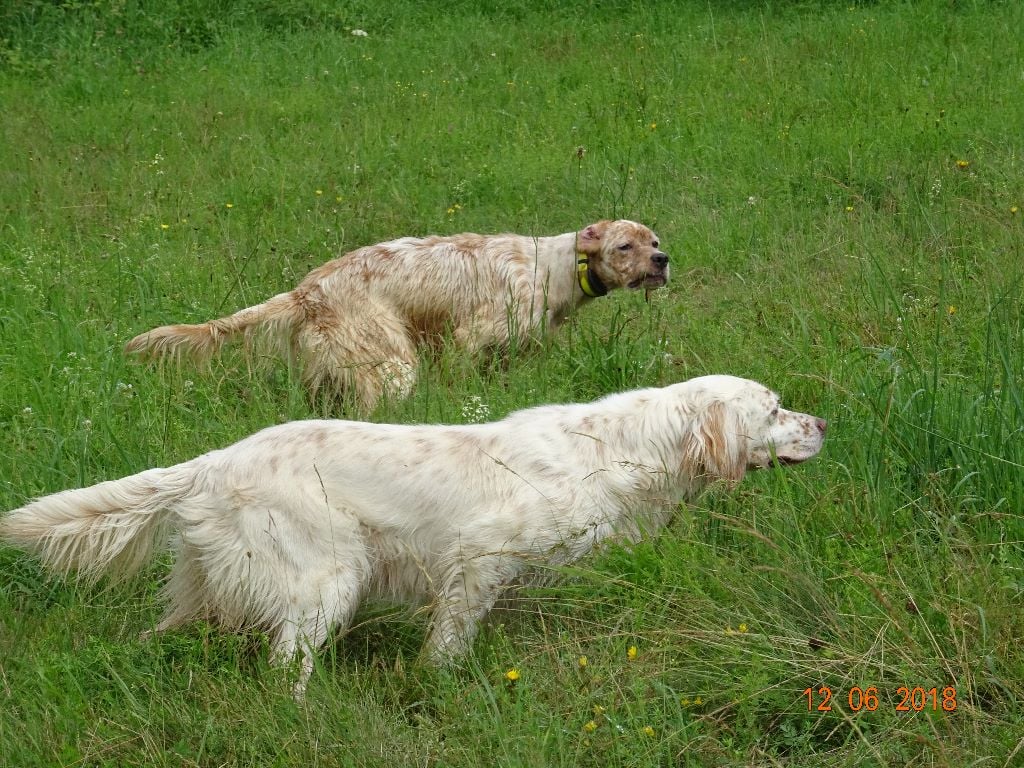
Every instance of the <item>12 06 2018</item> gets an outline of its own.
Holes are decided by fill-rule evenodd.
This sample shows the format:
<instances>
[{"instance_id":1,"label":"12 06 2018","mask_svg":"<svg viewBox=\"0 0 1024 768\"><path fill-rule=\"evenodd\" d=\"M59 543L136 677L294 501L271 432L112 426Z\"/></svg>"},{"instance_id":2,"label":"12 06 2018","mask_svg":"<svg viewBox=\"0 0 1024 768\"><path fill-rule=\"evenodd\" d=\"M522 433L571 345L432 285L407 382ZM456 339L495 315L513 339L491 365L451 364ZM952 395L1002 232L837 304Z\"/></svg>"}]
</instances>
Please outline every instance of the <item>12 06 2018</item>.
<instances>
[{"instance_id":1,"label":"12 06 2018","mask_svg":"<svg viewBox=\"0 0 1024 768\"><path fill-rule=\"evenodd\" d=\"M952 712L957 709L957 692L955 686L933 687L903 685L893 690L885 689L880 693L878 686L871 685L866 687L853 686L847 692L843 703L842 691L834 691L830 686L808 687L802 692L807 701L808 711L829 712L835 704L845 703L849 711L875 711L882 707L891 706L896 712L920 712L926 710ZM888 701L881 700L888 693Z\"/></svg>"}]
</instances>

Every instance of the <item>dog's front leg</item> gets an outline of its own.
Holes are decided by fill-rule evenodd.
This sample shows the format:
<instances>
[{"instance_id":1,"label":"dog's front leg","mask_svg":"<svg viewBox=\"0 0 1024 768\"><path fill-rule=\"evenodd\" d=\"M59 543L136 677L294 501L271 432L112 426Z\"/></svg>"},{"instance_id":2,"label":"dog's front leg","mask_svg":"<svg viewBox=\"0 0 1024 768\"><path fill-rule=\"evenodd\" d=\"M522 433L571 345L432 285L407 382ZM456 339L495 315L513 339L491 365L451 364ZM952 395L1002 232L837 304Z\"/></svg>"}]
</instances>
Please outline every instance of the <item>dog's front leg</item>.
<instances>
[{"instance_id":1,"label":"dog's front leg","mask_svg":"<svg viewBox=\"0 0 1024 768\"><path fill-rule=\"evenodd\" d=\"M442 582L442 589L432 616L431 628L426 644L425 653L431 661L437 664L443 664L468 651L479 629L480 622L493 606L501 591L503 585L508 583L516 569L514 563L506 556L489 555L458 563Z\"/></svg>"}]
</instances>

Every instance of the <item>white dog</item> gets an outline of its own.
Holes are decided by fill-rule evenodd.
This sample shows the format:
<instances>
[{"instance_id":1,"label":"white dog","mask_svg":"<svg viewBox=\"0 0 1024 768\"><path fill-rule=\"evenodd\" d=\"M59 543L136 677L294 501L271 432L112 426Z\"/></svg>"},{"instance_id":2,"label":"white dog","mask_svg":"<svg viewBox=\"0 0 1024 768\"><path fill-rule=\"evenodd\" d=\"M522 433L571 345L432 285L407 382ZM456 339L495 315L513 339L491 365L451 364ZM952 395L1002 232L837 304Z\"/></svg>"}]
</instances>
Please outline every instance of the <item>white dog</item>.
<instances>
[{"instance_id":1,"label":"white dog","mask_svg":"<svg viewBox=\"0 0 1024 768\"><path fill-rule=\"evenodd\" d=\"M778 396L755 382L728 376L708 376L669 386L611 395L593 403L545 406L517 412L498 422L467 426L404 426L328 420L301 421L270 427L225 449L213 451L185 463L38 499L0 519L0 537L37 554L47 566L62 572L78 569L86 579L130 574L144 564L169 528L178 531L177 558L163 592L169 605L158 632L203 617L232 630L256 625L269 631L278 663L301 651L302 671L295 693L301 695L313 665L313 654L334 631L348 627L359 604L369 596L434 603L427 650L436 661L464 651L500 592L528 567L572 563L609 536L632 540L665 524L680 501L716 478L739 481L748 469L804 461L819 453L827 426L820 418L780 409Z\"/></svg>"},{"instance_id":2,"label":"white dog","mask_svg":"<svg viewBox=\"0 0 1024 768\"><path fill-rule=\"evenodd\" d=\"M548 237L464 234L447 237L405 238L361 248L316 268L293 290L226 317L200 324L160 326L129 341L125 351L156 357L209 357L230 339L263 334L282 343L300 366L310 393L352 391L362 409L372 409L382 395L407 396L416 379L417 349L449 335L454 344L470 352L536 339L542 331L555 331L573 309L616 288L653 289L667 284L670 258L660 250L657 236L646 226L627 220L597 222L579 231Z\"/></svg>"}]
</instances>

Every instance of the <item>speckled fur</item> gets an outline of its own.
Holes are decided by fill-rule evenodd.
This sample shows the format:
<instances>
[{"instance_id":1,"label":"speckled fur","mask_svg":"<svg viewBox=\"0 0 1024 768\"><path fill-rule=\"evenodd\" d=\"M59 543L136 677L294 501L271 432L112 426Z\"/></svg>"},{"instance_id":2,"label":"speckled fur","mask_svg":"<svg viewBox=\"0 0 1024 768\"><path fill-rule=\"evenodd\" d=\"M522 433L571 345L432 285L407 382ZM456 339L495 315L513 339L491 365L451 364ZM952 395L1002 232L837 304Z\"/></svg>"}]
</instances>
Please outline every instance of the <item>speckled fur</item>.
<instances>
[{"instance_id":1,"label":"speckled fur","mask_svg":"<svg viewBox=\"0 0 1024 768\"><path fill-rule=\"evenodd\" d=\"M232 338L264 335L279 342L300 365L309 391L352 392L363 410L371 409L383 395L405 397L416 381L417 349L449 335L456 345L468 351L529 341L560 326L574 308L590 300L578 285L576 266L579 252L588 256L592 272L611 290L618 288L655 288L665 284L669 275L668 260L651 230L633 221L600 221L579 231L548 237L464 234L447 237L405 238L358 249L313 270L295 289L229 316L200 324L163 326L137 336L128 343L125 351L151 357L209 357Z\"/></svg>"},{"instance_id":2,"label":"speckled fur","mask_svg":"<svg viewBox=\"0 0 1024 768\"><path fill-rule=\"evenodd\" d=\"M822 447L826 424L813 416L779 409L777 396L754 381L711 375L663 388L625 392L586 404L544 406L517 412L498 422L464 426L391 425L329 420L299 421L271 427L233 445L175 466L44 497L0 519L0 537L38 555L46 566L61 572L77 570L87 579L125 575L143 564L168 531L177 531L177 559L163 591L168 607L158 631L201 617L233 630L256 625L271 633L276 662L301 652L304 668L295 692L302 695L315 652L334 631L346 629L362 599L374 595L433 607L427 653L437 661L465 651L495 599L527 569L573 562L609 536L631 540L664 526L682 498L690 497L715 478L737 483L748 469L811 459Z\"/></svg>"}]
</instances>

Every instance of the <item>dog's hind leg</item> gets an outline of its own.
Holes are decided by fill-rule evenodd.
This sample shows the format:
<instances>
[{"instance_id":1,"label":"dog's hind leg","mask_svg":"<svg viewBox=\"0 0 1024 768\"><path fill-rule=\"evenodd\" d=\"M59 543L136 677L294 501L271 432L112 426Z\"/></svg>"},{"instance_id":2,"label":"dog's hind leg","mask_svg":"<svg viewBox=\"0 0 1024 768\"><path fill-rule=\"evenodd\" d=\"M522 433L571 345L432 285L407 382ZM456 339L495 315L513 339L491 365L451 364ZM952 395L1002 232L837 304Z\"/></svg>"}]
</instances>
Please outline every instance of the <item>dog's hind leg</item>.
<instances>
[{"instance_id":1,"label":"dog's hind leg","mask_svg":"<svg viewBox=\"0 0 1024 768\"><path fill-rule=\"evenodd\" d=\"M306 323L297 335L296 343L303 365L303 376L308 389L315 395L326 389L328 394L339 394L344 391L354 394L361 408L369 412L384 396L403 398L409 394L417 378L417 358L414 340L402 319L388 308L366 296L350 296L343 311L334 310Z\"/></svg>"},{"instance_id":2,"label":"dog's hind leg","mask_svg":"<svg viewBox=\"0 0 1024 768\"><path fill-rule=\"evenodd\" d=\"M347 571L333 580L310 585L304 593L313 595L317 598L304 604L300 601L292 602L291 615L278 626L271 656L271 663L279 666L289 663L297 652L300 656L300 668L298 677L292 689L295 700L302 700L313 669L315 655L333 632L348 629L364 591L364 586Z\"/></svg>"},{"instance_id":3,"label":"dog's hind leg","mask_svg":"<svg viewBox=\"0 0 1024 768\"><path fill-rule=\"evenodd\" d=\"M207 599L206 580L198 559L198 552L188 544L182 541L175 562L161 593L167 605L164 614L154 628L141 633L140 639L147 639L153 635L175 628L190 621L210 616Z\"/></svg>"}]
</instances>

